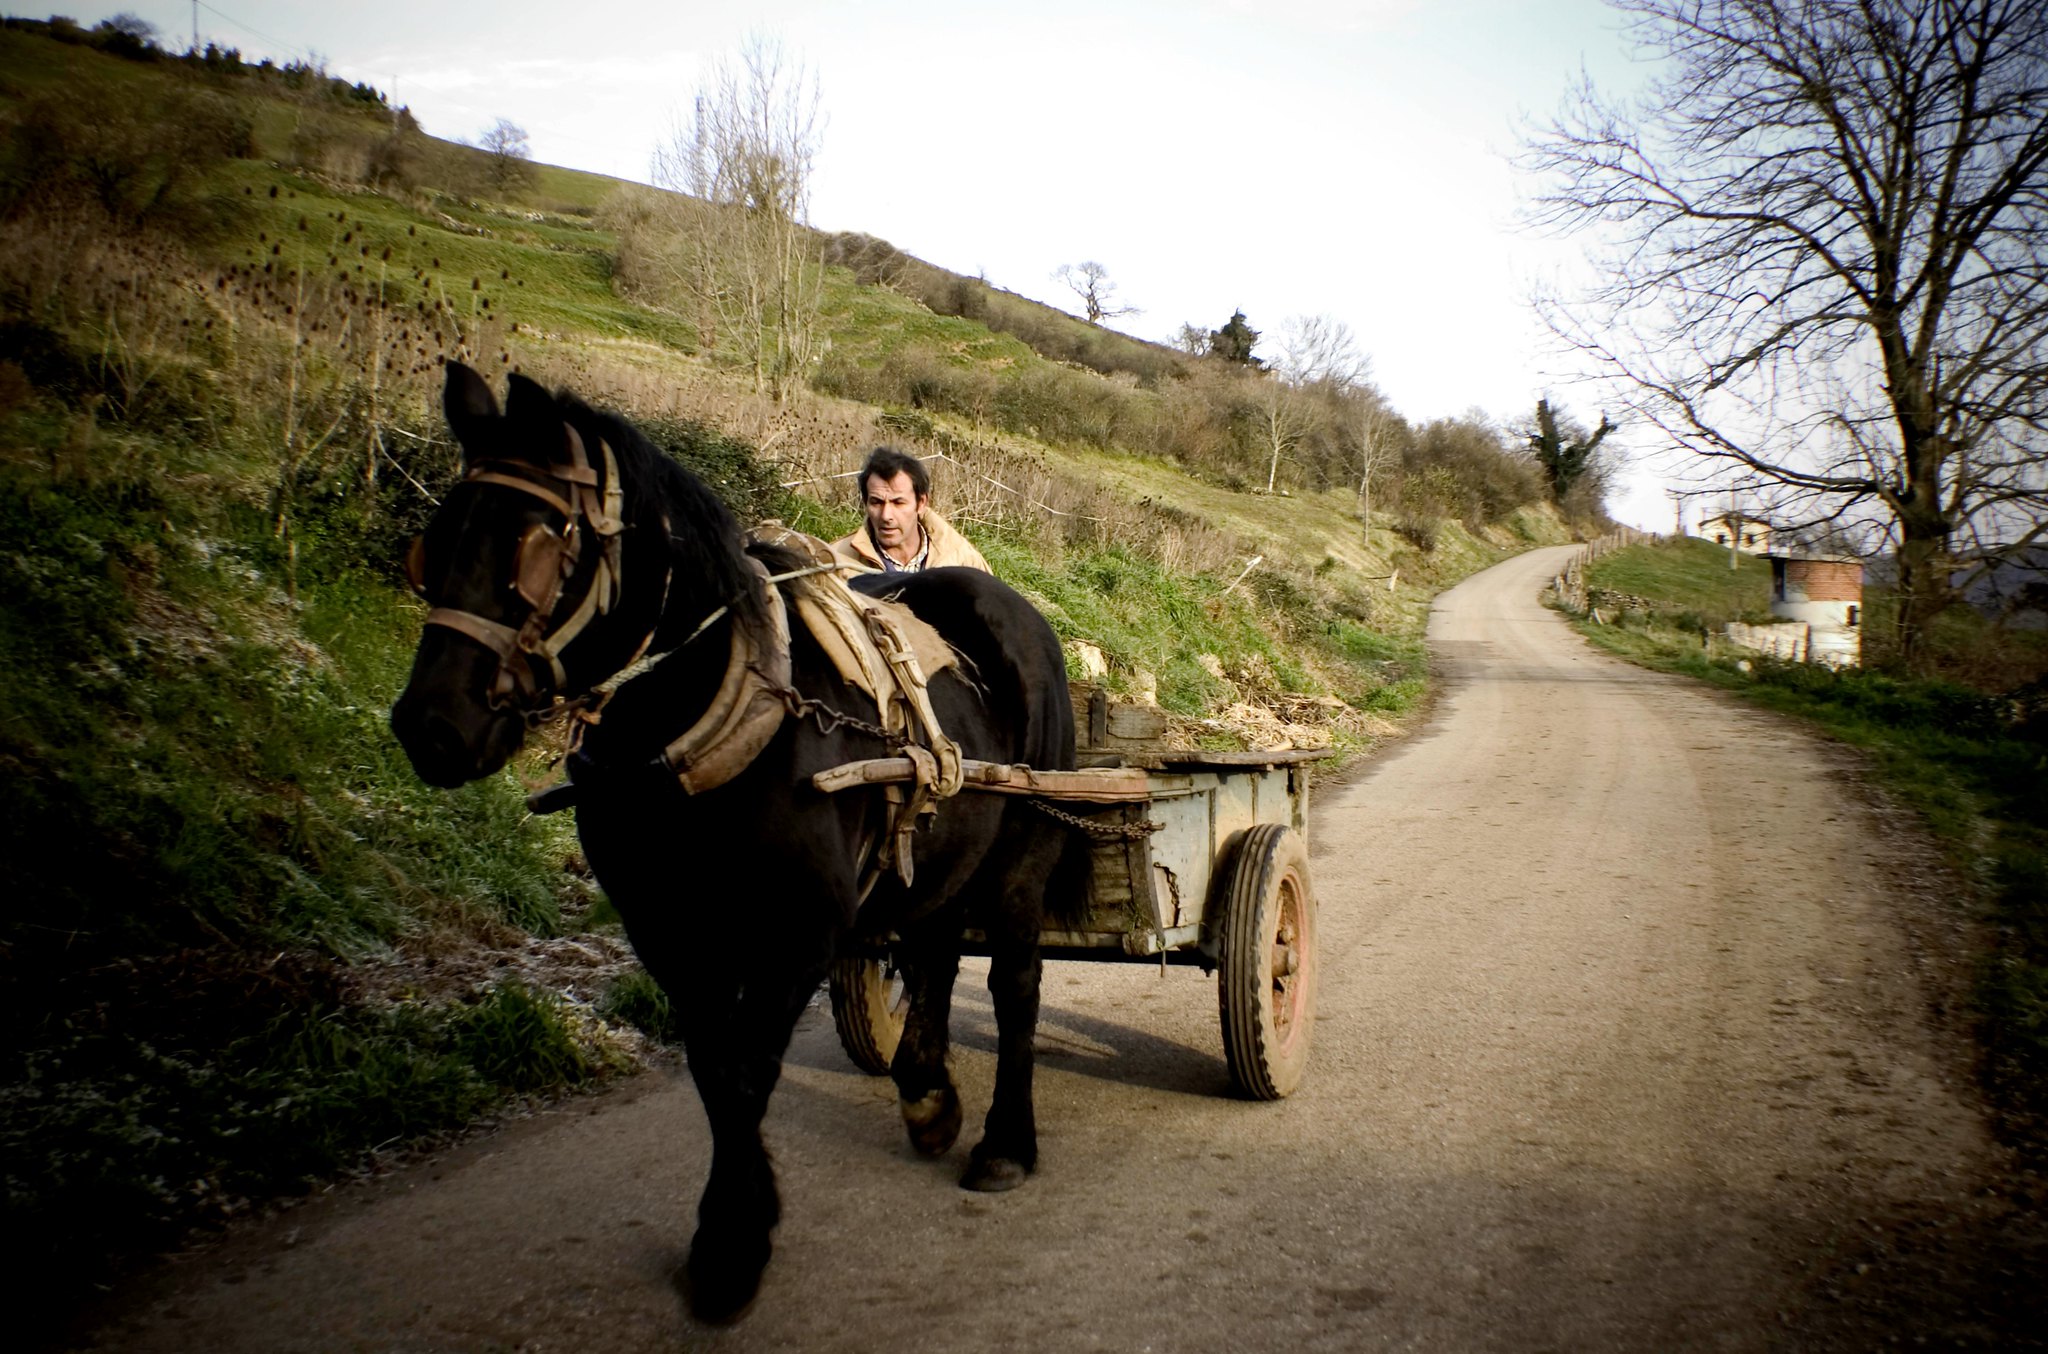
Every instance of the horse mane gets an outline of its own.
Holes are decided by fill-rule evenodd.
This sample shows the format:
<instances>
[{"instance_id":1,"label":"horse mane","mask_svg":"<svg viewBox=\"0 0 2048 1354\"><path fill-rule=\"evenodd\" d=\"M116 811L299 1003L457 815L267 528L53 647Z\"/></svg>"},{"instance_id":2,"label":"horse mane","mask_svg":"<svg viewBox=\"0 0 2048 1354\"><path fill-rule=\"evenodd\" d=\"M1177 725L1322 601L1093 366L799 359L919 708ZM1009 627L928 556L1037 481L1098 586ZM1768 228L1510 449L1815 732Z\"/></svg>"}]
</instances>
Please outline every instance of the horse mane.
<instances>
[{"instance_id":1,"label":"horse mane","mask_svg":"<svg viewBox=\"0 0 2048 1354\"><path fill-rule=\"evenodd\" d=\"M623 417L595 408L563 389L555 393L564 416L589 443L599 436L610 445L618 460L626 494L626 515L629 521L652 515L644 510L651 503L668 513L668 542L677 588L687 580L701 580L703 611L729 605L735 618L750 626L765 623L767 598L746 561L749 553L763 553L748 546L741 525L723 500L703 480L656 445ZM682 616L681 621L694 624L697 616Z\"/></svg>"}]
</instances>

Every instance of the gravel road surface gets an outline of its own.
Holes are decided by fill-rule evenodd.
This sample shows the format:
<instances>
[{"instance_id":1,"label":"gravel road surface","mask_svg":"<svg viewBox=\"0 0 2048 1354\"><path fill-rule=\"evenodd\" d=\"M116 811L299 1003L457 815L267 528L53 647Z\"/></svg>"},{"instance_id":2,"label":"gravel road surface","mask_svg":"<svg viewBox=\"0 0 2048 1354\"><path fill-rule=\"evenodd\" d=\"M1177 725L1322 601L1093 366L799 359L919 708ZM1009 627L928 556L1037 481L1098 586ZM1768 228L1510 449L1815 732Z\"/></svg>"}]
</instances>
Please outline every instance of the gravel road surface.
<instances>
[{"instance_id":1,"label":"gravel road surface","mask_svg":"<svg viewBox=\"0 0 2048 1354\"><path fill-rule=\"evenodd\" d=\"M972 1196L955 1185L990 1090L994 1026L975 962L962 975L955 1059L971 1129L947 1160L919 1160L904 1143L889 1083L853 1071L820 1008L801 1022L767 1126L786 1200L775 1256L756 1307L731 1330L697 1327L675 1287L709 1150L701 1113L685 1075L651 1075L258 1225L135 1284L82 1347L144 1351L713 1350L1723 1350L1996 1344L2000 1207L1986 1190L2004 1168L1973 1095L1959 1038L1928 1011L1946 992L1934 881L1913 876L1910 829L1872 800L1841 751L1703 689L1595 655L1535 598L1563 554L1546 549L1508 561L1441 597L1430 633L1448 690L1427 729L1319 798L1311 833L1324 965L1314 1059L1303 1089L1283 1103L1229 1097L1212 982L1193 969L1049 964L1039 1074L1040 1171L1021 1191Z\"/></svg>"}]
</instances>

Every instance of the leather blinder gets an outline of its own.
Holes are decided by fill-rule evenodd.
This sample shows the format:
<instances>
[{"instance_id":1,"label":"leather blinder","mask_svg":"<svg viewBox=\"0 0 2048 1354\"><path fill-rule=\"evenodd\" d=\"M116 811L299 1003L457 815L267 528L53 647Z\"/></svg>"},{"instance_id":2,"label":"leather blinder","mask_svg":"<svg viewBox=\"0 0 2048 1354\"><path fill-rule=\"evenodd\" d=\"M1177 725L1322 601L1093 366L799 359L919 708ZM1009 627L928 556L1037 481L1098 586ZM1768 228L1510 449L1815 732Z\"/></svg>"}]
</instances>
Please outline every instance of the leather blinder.
<instances>
[{"instance_id":1,"label":"leather blinder","mask_svg":"<svg viewBox=\"0 0 2048 1354\"><path fill-rule=\"evenodd\" d=\"M521 536L514 562L512 587L536 612L550 613L575 562L570 540L556 533L544 524L534 524Z\"/></svg>"}]
</instances>

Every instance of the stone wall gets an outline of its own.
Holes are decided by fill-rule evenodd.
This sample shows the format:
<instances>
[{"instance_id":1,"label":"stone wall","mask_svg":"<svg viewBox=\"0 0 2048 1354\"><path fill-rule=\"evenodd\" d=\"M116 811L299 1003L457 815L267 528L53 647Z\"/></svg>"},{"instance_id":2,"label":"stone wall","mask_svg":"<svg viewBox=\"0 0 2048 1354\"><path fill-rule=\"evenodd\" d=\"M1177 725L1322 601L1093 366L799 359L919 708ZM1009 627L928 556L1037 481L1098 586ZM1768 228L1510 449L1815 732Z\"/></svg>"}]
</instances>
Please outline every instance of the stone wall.
<instances>
[{"instance_id":1,"label":"stone wall","mask_svg":"<svg viewBox=\"0 0 2048 1354\"><path fill-rule=\"evenodd\" d=\"M1809 657L1810 629L1806 624L1753 625L1731 621L1725 628L1725 634L1731 642L1786 662L1804 662Z\"/></svg>"}]
</instances>

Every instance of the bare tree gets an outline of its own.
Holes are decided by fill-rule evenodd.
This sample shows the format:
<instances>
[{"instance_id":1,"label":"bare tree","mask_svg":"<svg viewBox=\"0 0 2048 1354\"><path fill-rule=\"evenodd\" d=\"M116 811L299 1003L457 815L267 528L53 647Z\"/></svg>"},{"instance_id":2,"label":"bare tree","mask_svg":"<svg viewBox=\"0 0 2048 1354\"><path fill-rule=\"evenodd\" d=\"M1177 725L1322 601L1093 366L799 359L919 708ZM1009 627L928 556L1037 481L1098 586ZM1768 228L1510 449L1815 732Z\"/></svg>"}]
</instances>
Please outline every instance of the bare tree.
<instances>
[{"instance_id":1,"label":"bare tree","mask_svg":"<svg viewBox=\"0 0 2048 1354\"><path fill-rule=\"evenodd\" d=\"M1624 383L1636 415L1691 451L1768 483L1780 506L1846 520L1869 513L1897 546L1902 658L1919 662L1928 624L1950 601L1952 568L2041 538L2048 505L2043 449L2048 421L2048 9L2035 0L1615 0L1663 72L1637 107L1616 107L1583 81L1558 118L1530 135L1525 162L1548 176L1538 216L1563 228L1595 227L1602 278L1581 309L1550 308L1553 327Z\"/></svg>"},{"instance_id":2,"label":"bare tree","mask_svg":"<svg viewBox=\"0 0 2048 1354\"><path fill-rule=\"evenodd\" d=\"M1269 451L1268 493L1275 488L1279 461L1315 431L1330 424L1337 405L1354 384L1362 380L1368 365L1357 350L1348 327L1330 316L1294 316L1283 322L1275 342L1276 354L1269 365L1260 400L1260 431Z\"/></svg>"},{"instance_id":3,"label":"bare tree","mask_svg":"<svg viewBox=\"0 0 2048 1354\"><path fill-rule=\"evenodd\" d=\"M1103 320L1142 313L1138 307L1118 303L1115 296L1116 284L1110 280L1106 266L1097 261L1085 261L1077 265L1062 265L1052 276L1071 290L1082 300L1086 318L1090 324L1100 324Z\"/></svg>"},{"instance_id":4,"label":"bare tree","mask_svg":"<svg viewBox=\"0 0 2048 1354\"><path fill-rule=\"evenodd\" d=\"M1373 509L1372 487L1375 481L1382 478L1399 462L1399 436L1404 421L1375 388L1362 385L1351 393L1347 403L1351 435L1356 449L1357 493L1360 516L1369 526Z\"/></svg>"},{"instance_id":5,"label":"bare tree","mask_svg":"<svg viewBox=\"0 0 2048 1354\"><path fill-rule=\"evenodd\" d=\"M821 242L808 225L809 192L823 127L816 77L772 40L750 39L734 60L718 60L707 73L688 118L655 153L656 183L694 198L694 203L677 203L673 221L680 247L670 272L697 303L701 343L751 370L756 388L783 400L803 379L817 353L822 279Z\"/></svg>"},{"instance_id":6,"label":"bare tree","mask_svg":"<svg viewBox=\"0 0 2048 1354\"><path fill-rule=\"evenodd\" d=\"M1184 322L1176 333L1167 340L1168 344L1180 353L1192 357L1208 356L1210 348L1209 332L1192 322Z\"/></svg>"},{"instance_id":7,"label":"bare tree","mask_svg":"<svg viewBox=\"0 0 2048 1354\"><path fill-rule=\"evenodd\" d=\"M1299 390L1276 372L1268 372L1261 378L1258 411L1260 437L1269 452L1269 469L1266 492L1274 492L1278 467L1283 455L1291 454L1313 426L1316 411Z\"/></svg>"},{"instance_id":8,"label":"bare tree","mask_svg":"<svg viewBox=\"0 0 2048 1354\"><path fill-rule=\"evenodd\" d=\"M486 177L494 191L503 192L530 182L533 176L528 135L524 129L501 116L479 138L479 147L487 156Z\"/></svg>"}]
</instances>

